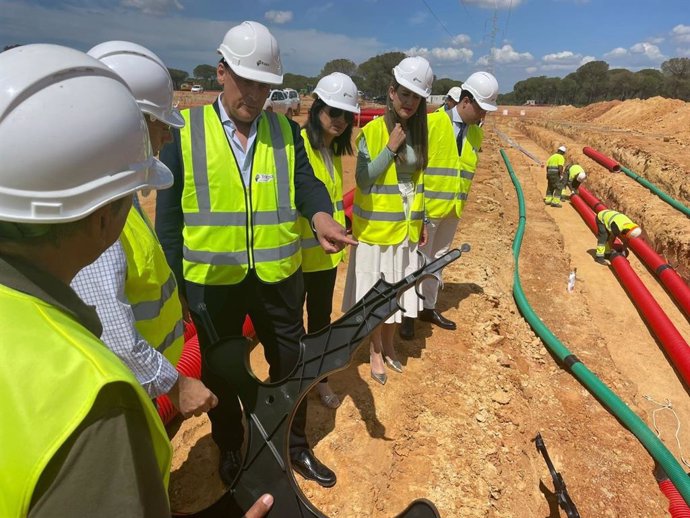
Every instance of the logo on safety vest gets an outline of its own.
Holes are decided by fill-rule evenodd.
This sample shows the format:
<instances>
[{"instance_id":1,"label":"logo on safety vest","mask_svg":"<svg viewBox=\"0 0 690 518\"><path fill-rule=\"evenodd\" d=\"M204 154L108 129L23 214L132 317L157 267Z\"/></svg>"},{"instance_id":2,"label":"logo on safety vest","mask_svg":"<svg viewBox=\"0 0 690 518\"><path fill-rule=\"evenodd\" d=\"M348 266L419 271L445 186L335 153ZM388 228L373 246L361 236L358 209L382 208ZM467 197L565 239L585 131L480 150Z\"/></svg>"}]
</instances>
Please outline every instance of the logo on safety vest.
<instances>
[{"instance_id":1,"label":"logo on safety vest","mask_svg":"<svg viewBox=\"0 0 690 518\"><path fill-rule=\"evenodd\" d=\"M271 174L262 174L260 173L255 175L255 182L260 183L265 183L272 182L273 180L273 175Z\"/></svg>"}]
</instances>

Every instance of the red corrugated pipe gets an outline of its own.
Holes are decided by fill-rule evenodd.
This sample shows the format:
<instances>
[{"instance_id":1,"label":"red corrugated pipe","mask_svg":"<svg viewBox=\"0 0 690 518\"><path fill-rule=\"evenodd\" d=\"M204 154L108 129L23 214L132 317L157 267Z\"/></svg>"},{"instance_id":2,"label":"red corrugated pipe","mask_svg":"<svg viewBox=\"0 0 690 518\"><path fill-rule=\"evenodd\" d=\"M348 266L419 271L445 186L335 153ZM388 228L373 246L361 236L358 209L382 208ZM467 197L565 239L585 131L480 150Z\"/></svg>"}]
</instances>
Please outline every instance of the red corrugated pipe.
<instances>
[{"instance_id":1,"label":"red corrugated pipe","mask_svg":"<svg viewBox=\"0 0 690 518\"><path fill-rule=\"evenodd\" d=\"M583 153L594 160L598 163L612 172L616 172L620 171L620 165L616 161L609 157L601 153L590 147L583 147Z\"/></svg>"},{"instance_id":2,"label":"red corrugated pipe","mask_svg":"<svg viewBox=\"0 0 690 518\"><path fill-rule=\"evenodd\" d=\"M659 482L659 488L669 501L669 506L668 510L672 517L673 518L690 518L690 509L683 499L682 497L670 480L666 479L666 480Z\"/></svg>"},{"instance_id":3,"label":"red corrugated pipe","mask_svg":"<svg viewBox=\"0 0 690 518\"><path fill-rule=\"evenodd\" d=\"M185 322L184 338L185 342L182 353L178 362L176 368L182 375L200 380L201 372L201 356L199 347L198 336L194 324ZM163 395L156 398L157 407L159 415L164 424L168 424L177 415L177 410L167 395ZM251 319L247 315L243 325L243 336L250 338L254 338L255 332Z\"/></svg>"},{"instance_id":4,"label":"red corrugated pipe","mask_svg":"<svg viewBox=\"0 0 690 518\"><path fill-rule=\"evenodd\" d=\"M690 387L690 347L634 271L627 260L620 254L614 253L611 260L611 266L641 314L646 323L663 347L671 361L680 374L686 384ZM571 203L581 215L594 234L598 234L596 216L579 195L572 195Z\"/></svg>"},{"instance_id":5,"label":"red corrugated pipe","mask_svg":"<svg viewBox=\"0 0 690 518\"><path fill-rule=\"evenodd\" d=\"M690 288L684 281L680 275L671 267L665 259L661 256L641 237L627 239L627 245L647 267L651 271L657 276L659 280L676 302L679 307L684 313L686 318L690 319ZM584 187L580 186L577 192L587 204L596 212L608 209L603 203ZM622 244L617 238L614 247L619 249Z\"/></svg>"},{"instance_id":6,"label":"red corrugated pipe","mask_svg":"<svg viewBox=\"0 0 690 518\"><path fill-rule=\"evenodd\" d=\"M352 219L352 214L355 190L354 188L344 194L343 199L343 205L345 216L351 223Z\"/></svg>"}]
</instances>

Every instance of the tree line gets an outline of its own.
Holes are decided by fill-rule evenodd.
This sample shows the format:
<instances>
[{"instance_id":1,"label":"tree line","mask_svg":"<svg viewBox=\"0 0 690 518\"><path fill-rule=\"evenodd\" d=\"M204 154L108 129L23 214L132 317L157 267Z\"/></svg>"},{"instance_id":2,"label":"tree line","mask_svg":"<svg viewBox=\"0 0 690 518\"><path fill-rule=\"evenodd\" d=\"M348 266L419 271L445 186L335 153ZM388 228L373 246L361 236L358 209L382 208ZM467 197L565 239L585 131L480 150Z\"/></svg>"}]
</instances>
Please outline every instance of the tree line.
<instances>
[{"instance_id":1,"label":"tree line","mask_svg":"<svg viewBox=\"0 0 690 518\"><path fill-rule=\"evenodd\" d=\"M518 81L510 93L499 95L499 104L523 104L530 99L539 104L569 104L581 106L595 102L617 99L622 100L636 98L644 99L656 96L662 96L690 101L690 58L672 58L662 63L661 69L645 69L635 72L625 69L610 69L606 61L591 61L563 78L540 76ZM392 79L392 68L407 56L401 52L390 52L375 56L358 65L349 59L337 59L327 62L318 75L313 77L285 72L282 88L291 88L304 93L311 92L320 78L333 72L341 72L351 76L356 85L366 96L371 98L384 95ZM203 64L194 68L192 78L185 70L169 69L177 90L185 83L201 84L206 90L216 90L220 88L216 80L216 66ZM432 95L443 95L453 86L461 86L461 81L448 78L435 78L432 89Z\"/></svg>"},{"instance_id":2,"label":"tree line","mask_svg":"<svg viewBox=\"0 0 690 518\"><path fill-rule=\"evenodd\" d=\"M636 98L643 99L659 96L690 101L690 58L672 58L662 63L661 69L645 69L635 72L625 69L611 69L605 61L592 61L580 67L574 72L563 78L540 76L517 82L511 93L499 95L498 103L518 105L532 99L538 104L571 105L582 106L596 102L611 100L623 100Z\"/></svg>"}]
</instances>

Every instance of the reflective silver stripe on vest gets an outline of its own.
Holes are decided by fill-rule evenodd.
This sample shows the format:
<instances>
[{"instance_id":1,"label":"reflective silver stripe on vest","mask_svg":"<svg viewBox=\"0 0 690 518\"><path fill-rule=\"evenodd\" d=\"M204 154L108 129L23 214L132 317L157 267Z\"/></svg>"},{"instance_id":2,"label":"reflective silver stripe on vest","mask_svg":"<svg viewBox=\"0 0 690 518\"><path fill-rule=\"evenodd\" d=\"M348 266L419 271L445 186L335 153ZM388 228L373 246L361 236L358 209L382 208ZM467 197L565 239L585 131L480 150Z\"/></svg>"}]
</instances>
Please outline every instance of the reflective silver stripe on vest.
<instances>
[{"instance_id":1,"label":"reflective silver stripe on vest","mask_svg":"<svg viewBox=\"0 0 690 518\"><path fill-rule=\"evenodd\" d=\"M403 211L397 212L383 212L365 211L358 206L356 204L353 208L353 213L362 218L372 221L387 221L391 222L404 221L405 219L405 215Z\"/></svg>"},{"instance_id":2,"label":"reflective silver stripe on vest","mask_svg":"<svg viewBox=\"0 0 690 518\"><path fill-rule=\"evenodd\" d=\"M461 170L460 176L463 178L470 180L473 180L475 173L470 171L465 170Z\"/></svg>"},{"instance_id":3,"label":"reflective silver stripe on vest","mask_svg":"<svg viewBox=\"0 0 690 518\"><path fill-rule=\"evenodd\" d=\"M291 257L299 252L300 248L300 244L299 240L295 240L294 242L283 245L279 247L268 249L254 249L253 253L255 262L271 262Z\"/></svg>"},{"instance_id":4,"label":"reflective silver stripe on vest","mask_svg":"<svg viewBox=\"0 0 690 518\"><path fill-rule=\"evenodd\" d=\"M335 208L337 211L341 211L345 208L344 207L342 200L335 202Z\"/></svg>"},{"instance_id":5,"label":"reflective silver stripe on vest","mask_svg":"<svg viewBox=\"0 0 690 518\"><path fill-rule=\"evenodd\" d=\"M179 320L172 331L165 337L160 345L156 347L156 351L162 352L172 345L176 340L184 335L184 324L183 320Z\"/></svg>"},{"instance_id":6,"label":"reflective silver stripe on vest","mask_svg":"<svg viewBox=\"0 0 690 518\"><path fill-rule=\"evenodd\" d=\"M190 129L192 156L192 162L194 173L194 177L195 191L197 199L197 205L200 213L207 213L210 209L210 198L208 182L208 173L206 157L205 131L204 120L204 107L199 107L190 109Z\"/></svg>"},{"instance_id":7,"label":"reflective silver stripe on vest","mask_svg":"<svg viewBox=\"0 0 690 518\"><path fill-rule=\"evenodd\" d=\"M290 192L288 162L285 143L277 114L273 112L264 112L268 117L269 124L276 170L276 174L278 185L278 210L279 223L285 221L293 221L296 217L296 213L284 213L279 209L290 209ZM288 219L280 219L287 215Z\"/></svg>"},{"instance_id":8,"label":"reflective silver stripe on vest","mask_svg":"<svg viewBox=\"0 0 690 518\"><path fill-rule=\"evenodd\" d=\"M428 191L428 189L425 193L425 198L430 199L446 200L450 201L455 199L462 200L467 200L467 193L461 192L455 193L451 193L435 191Z\"/></svg>"},{"instance_id":9,"label":"reflective silver stripe on vest","mask_svg":"<svg viewBox=\"0 0 690 518\"><path fill-rule=\"evenodd\" d=\"M204 213L184 213L184 222L186 226L246 226L247 222L246 214L243 212L208 212Z\"/></svg>"},{"instance_id":10,"label":"reflective silver stripe on vest","mask_svg":"<svg viewBox=\"0 0 690 518\"><path fill-rule=\"evenodd\" d=\"M248 254L246 250L237 252L227 252L219 253L203 251L195 251L183 246L183 257L188 261L202 264L215 265L226 265L235 266L248 264Z\"/></svg>"},{"instance_id":11,"label":"reflective silver stripe on vest","mask_svg":"<svg viewBox=\"0 0 690 518\"><path fill-rule=\"evenodd\" d=\"M315 238L302 238L301 243L302 248L312 248L319 247L320 245L319 241Z\"/></svg>"},{"instance_id":12,"label":"reflective silver stripe on vest","mask_svg":"<svg viewBox=\"0 0 690 518\"><path fill-rule=\"evenodd\" d=\"M368 194L400 194L400 191L398 185L387 185L373 184L369 189L365 191Z\"/></svg>"},{"instance_id":13,"label":"reflective silver stripe on vest","mask_svg":"<svg viewBox=\"0 0 690 518\"><path fill-rule=\"evenodd\" d=\"M547 173L559 173L559 166L547 166Z\"/></svg>"},{"instance_id":14,"label":"reflective silver stripe on vest","mask_svg":"<svg viewBox=\"0 0 690 518\"><path fill-rule=\"evenodd\" d=\"M411 214L411 220L415 221L419 220L423 220L425 212L423 211L412 211Z\"/></svg>"},{"instance_id":15,"label":"reflective silver stripe on vest","mask_svg":"<svg viewBox=\"0 0 690 518\"><path fill-rule=\"evenodd\" d=\"M453 177L457 175L457 169L452 168L430 167L425 170L425 175L434 176L448 176Z\"/></svg>"},{"instance_id":16,"label":"reflective silver stripe on vest","mask_svg":"<svg viewBox=\"0 0 690 518\"><path fill-rule=\"evenodd\" d=\"M161 294L159 300L141 302L131 306L135 319L140 321L147 320L152 320L160 315L161 310L166 301L171 297L174 292L176 285L175 277L172 273L161 289Z\"/></svg>"},{"instance_id":17,"label":"reflective silver stripe on vest","mask_svg":"<svg viewBox=\"0 0 690 518\"><path fill-rule=\"evenodd\" d=\"M253 220L255 224L262 225L274 225L282 223L280 222L292 221L296 220L298 215L297 211L287 208L281 208L276 211L275 210L269 211L258 211L253 214Z\"/></svg>"}]
</instances>

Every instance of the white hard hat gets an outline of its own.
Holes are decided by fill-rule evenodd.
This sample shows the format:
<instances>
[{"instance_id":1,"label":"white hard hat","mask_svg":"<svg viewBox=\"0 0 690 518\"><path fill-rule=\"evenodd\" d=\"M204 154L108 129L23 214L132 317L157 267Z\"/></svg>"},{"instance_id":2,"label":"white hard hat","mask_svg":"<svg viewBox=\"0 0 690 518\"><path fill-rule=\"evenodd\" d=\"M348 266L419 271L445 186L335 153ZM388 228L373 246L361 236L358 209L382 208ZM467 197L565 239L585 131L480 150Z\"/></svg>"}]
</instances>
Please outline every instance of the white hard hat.
<instances>
[{"instance_id":1,"label":"white hard hat","mask_svg":"<svg viewBox=\"0 0 690 518\"><path fill-rule=\"evenodd\" d=\"M426 59L420 56L414 56L403 59L393 70L394 77L398 83L423 98L427 98L431 93L431 89L433 81L433 73L429 63Z\"/></svg>"},{"instance_id":2,"label":"white hard hat","mask_svg":"<svg viewBox=\"0 0 690 518\"><path fill-rule=\"evenodd\" d=\"M626 237L631 238L635 238L640 236L642 232L641 228L638 226L629 231Z\"/></svg>"},{"instance_id":3,"label":"white hard hat","mask_svg":"<svg viewBox=\"0 0 690 518\"><path fill-rule=\"evenodd\" d=\"M568 150L567 149L566 146L562 145L557 148L557 151L564 153Z\"/></svg>"},{"instance_id":4,"label":"white hard hat","mask_svg":"<svg viewBox=\"0 0 690 518\"><path fill-rule=\"evenodd\" d=\"M446 97L451 97L455 102L459 102L462 91L462 88L457 86L453 86L455 87L451 87L446 95Z\"/></svg>"},{"instance_id":5,"label":"white hard hat","mask_svg":"<svg viewBox=\"0 0 690 518\"><path fill-rule=\"evenodd\" d=\"M217 50L222 56L234 73L243 78L263 83L279 85L283 80L283 74L279 48L276 39L263 24L253 21L246 21L232 28L226 33L222 42Z\"/></svg>"},{"instance_id":6,"label":"white hard hat","mask_svg":"<svg viewBox=\"0 0 690 518\"><path fill-rule=\"evenodd\" d=\"M0 221L32 223L60 223L82 219L100 207L141 189L156 189L170 187L173 179L170 170L153 156L146 124L143 115L124 80L101 62L79 51L55 45L34 44L18 47L0 54L0 70L12 72L0 74L0 155L2 159L0 170Z\"/></svg>"},{"instance_id":7,"label":"white hard hat","mask_svg":"<svg viewBox=\"0 0 690 518\"><path fill-rule=\"evenodd\" d=\"M355 113L360 113L360 108L358 102L358 91L356 85L348 75L338 72L334 72L320 79L313 93L331 107L338 108Z\"/></svg>"},{"instance_id":8,"label":"white hard hat","mask_svg":"<svg viewBox=\"0 0 690 518\"><path fill-rule=\"evenodd\" d=\"M97 45L88 51L89 55L101 61L123 78L131 90L141 110L171 126L177 128L183 127L185 123L183 118L179 112L173 105L173 84L167 68L157 55L141 45L125 41L109 41Z\"/></svg>"},{"instance_id":9,"label":"white hard hat","mask_svg":"<svg viewBox=\"0 0 690 518\"><path fill-rule=\"evenodd\" d=\"M496 103L499 90L498 82L495 77L491 74L487 72L481 71L472 74L462 85L462 89L468 91L473 97L480 107L486 111L494 111L498 109Z\"/></svg>"},{"instance_id":10,"label":"white hard hat","mask_svg":"<svg viewBox=\"0 0 690 518\"><path fill-rule=\"evenodd\" d=\"M576 178L578 182L584 182L587 176L585 172L583 171L579 173Z\"/></svg>"}]
</instances>

